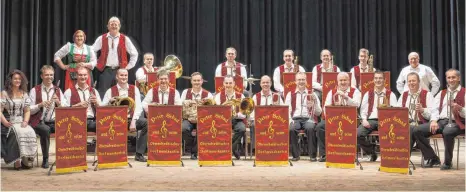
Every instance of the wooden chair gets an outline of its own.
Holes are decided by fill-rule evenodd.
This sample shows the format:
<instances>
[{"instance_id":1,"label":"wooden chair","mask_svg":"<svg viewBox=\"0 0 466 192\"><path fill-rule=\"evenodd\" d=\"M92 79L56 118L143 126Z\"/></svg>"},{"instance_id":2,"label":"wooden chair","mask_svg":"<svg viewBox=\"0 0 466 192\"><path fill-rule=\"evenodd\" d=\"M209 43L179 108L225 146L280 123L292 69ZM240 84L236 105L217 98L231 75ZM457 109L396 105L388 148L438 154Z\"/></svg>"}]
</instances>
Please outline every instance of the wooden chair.
<instances>
[{"instance_id":1,"label":"wooden chair","mask_svg":"<svg viewBox=\"0 0 466 192\"><path fill-rule=\"evenodd\" d=\"M443 139L443 135L441 134L436 134L429 137L433 140L434 150L438 157L440 157L438 142L437 140L439 139ZM460 146L461 140L464 140L465 138L465 134L460 134L454 139L457 139L457 161L456 168L458 171L459 167L459 158ZM421 166L424 167L424 162L422 154L421 157Z\"/></svg>"}]
</instances>

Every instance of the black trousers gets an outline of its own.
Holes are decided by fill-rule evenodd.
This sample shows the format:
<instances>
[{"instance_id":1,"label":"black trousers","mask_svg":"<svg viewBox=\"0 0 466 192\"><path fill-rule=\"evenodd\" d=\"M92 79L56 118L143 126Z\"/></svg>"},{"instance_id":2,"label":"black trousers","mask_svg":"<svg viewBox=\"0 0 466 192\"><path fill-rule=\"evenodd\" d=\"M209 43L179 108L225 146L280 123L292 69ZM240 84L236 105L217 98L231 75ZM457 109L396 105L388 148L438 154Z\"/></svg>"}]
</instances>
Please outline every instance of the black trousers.
<instances>
[{"instance_id":1,"label":"black trousers","mask_svg":"<svg viewBox=\"0 0 466 192\"><path fill-rule=\"evenodd\" d=\"M244 136L246 131L246 127L242 119L232 119L232 128L233 132L232 145L232 151L234 152L238 150L238 146L240 146L241 142L241 140Z\"/></svg>"},{"instance_id":2,"label":"black trousers","mask_svg":"<svg viewBox=\"0 0 466 192\"><path fill-rule=\"evenodd\" d=\"M141 154L145 154L147 147L147 124L147 120L143 117L139 117L139 118L136 122L136 129L141 132L140 133L139 136L136 140L136 153ZM128 119L128 129L131 123L131 119Z\"/></svg>"},{"instance_id":3,"label":"black trousers","mask_svg":"<svg viewBox=\"0 0 466 192\"><path fill-rule=\"evenodd\" d=\"M197 136L198 135L194 136L191 134L192 130L197 128L197 124L191 122L187 120L183 120L182 125L182 137L185 142L186 146L191 148L191 153L197 154L198 150L197 143Z\"/></svg>"},{"instance_id":4,"label":"black trousers","mask_svg":"<svg viewBox=\"0 0 466 192\"><path fill-rule=\"evenodd\" d=\"M326 152L325 137L326 132L325 131L325 126L326 124L324 119L323 121L319 122L316 126L318 148L319 150L319 154L321 157L326 156Z\"/></svg>"},{"instance_id":5,"label":"black trousers","mask_svg":"<svg viewBox=\"0 0 466 192\"><path fill-rule=\"evenodd\" d=\"M118 68L114 69L113 69L109 67L105 67L104 71L102 72L97 72L98 74L96 78L97 82L98 80L97 90L98 90L101 97L104 97L106 91L110 88L116 84L115 78Z\"/></svg>"},{"instance_id":6,"label":"black trousers","mask_svg":"<svg viewBox=\"0 0 466 192\"><path fill-rule=\"evenodd\" d=\"M368 128L364 127L361 122L358 128L357 133L357 138L359 146L363 149L366 153L371 154L375 153L374 148L374 144L372 144L367 140L367 136L373 131L378 130L378 120L374 119L367 120L369 121L370 127Z\"/></svg>"},{"instance_id":7,"label":"black trousers","mask_svg":"<svg viewBox=\"0 0 466 192\"><path fill-rule=\"evenodd\" d=\"M47 122L41 121L34 129L35 133L40 136L40 141L42 153L43 158L45 159L49 157L50 138L50 134L53 132L55 132L55 122Z\"/></svg>"},{"instance_id":8,"label":"black trousers","mask_svg":"<svg viewBox=\"0 0 466 192\"><path fill-rule=\"evenodd\" d=\"M308 151L310 156L312 157L316 157L317 153L317 141L315 127L315 123L311 122L308 118L293 118L294 122L290 124L289 135L290 133L290 139L291 151L293 158L296 158L300 156L300 150L298 144L298 138L299 130L305 130L305 134L307 135L308 139Z\"/></svg>"},{"instance_id":9,"label":"black trousers","mask_svg":"<svg viewBox=\"0 0 466 192\"><path fill-rule=\"evenodd\" d=\"M457 124L453 121L452 127L447 127L448 121L447 119L442 119L438 121L439 128L435 134L443 134L443 138L445 149L445 159L444 164L451 165L453 154L454 146L455 140L454 142L455 137L460 134L465 133L465 130L461 130ZM425 126L420 126L414 129L414 136L423 155L425 159L429 159L436 158L437 156L434 151L429 142L428 137L433 135L430 130L430 124L426 124Z\"/></svg>"}]
</instances>

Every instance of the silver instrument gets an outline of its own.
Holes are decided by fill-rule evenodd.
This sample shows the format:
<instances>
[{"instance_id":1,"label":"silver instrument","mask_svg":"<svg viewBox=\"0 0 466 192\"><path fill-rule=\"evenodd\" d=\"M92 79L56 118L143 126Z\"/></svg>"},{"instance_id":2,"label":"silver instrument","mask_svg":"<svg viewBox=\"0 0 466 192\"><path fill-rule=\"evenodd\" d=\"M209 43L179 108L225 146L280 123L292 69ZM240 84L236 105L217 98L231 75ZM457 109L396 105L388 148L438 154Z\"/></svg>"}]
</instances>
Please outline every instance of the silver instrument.
<instances>
[{"instance_id":1,"label":"silver instrument","mask_svg":"<svg viewBox=\"0 0 466 192\"><path fill-rule=\"evenodd\" d=\"M52 100L53 102L48 106L47 106L43 115L41 121L44 121L45 118L48 114L52 107L52 105L54 106L55 104L56 103ZM56 85L57 86L53 87L52 97L51 100L55 94L60 84L60 80L58 80ZM56 108L54 107L53 107L52 112L53 114L53 110Z\"/></svg>"}]
</instances>

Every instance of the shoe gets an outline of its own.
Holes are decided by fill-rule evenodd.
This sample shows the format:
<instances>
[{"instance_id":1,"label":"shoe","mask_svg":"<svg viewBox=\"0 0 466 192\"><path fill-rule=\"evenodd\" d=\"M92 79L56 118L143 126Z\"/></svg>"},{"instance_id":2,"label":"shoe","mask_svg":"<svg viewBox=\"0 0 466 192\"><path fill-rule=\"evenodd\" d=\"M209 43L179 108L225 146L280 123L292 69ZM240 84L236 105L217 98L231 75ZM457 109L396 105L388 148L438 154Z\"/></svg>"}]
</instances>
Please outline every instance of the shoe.
<instances>
[{"instance_id":1,"label":"shoe","mask_svg":"<svg viewBox=\"0 0 466 192\"><path fill-rule=\"evenodd\" d=\"M30 169L31 167L23 163L23 161L21 161L21 168L24 169Z\"/></svg>"},{"instance_id":2,"label":"shoe","mask_svg":"<svg viewBox=\"0 0 466 192\"><path fill-rule=\"evenodd\" d=\"M375 152L371 154L370 162L371 161L373 162L376 161L378 157L377 152L376 154Z\"/></svg>"},{"instance_id":3,"label":"shoe","mask_svg":"<svg viewBox=\"0 0 466 192\"><path fill-rule=\"evenodd\" d=\"M440 165L440 170L449 170L453 167L451 165L447 164L444 163L441 167Z\"/></svg>"},{"instance_id":4,"label":"shoe","mask_svg":"<svg viewBox=\"0 0 466 192\"><path fill-rule=\"evenodd\" d=\"M144 156L144 155L137 153L136 153L135 157L135 161L143 162L147 162L147 160Z\"/></svg>"},{"instance_id":5,"label":"shoe","mask_svg":"<svg viewBox=\"0 0 466 192\"><path fill-rule=\"evenodd\" d=\"M437 157L427 160L429 161L423 166L426 168L431 168L433 167L441 164L440 159Z\"/></svg>"},{"instance_id":6,"label":"shoe","mask_svg":"<svg viewBox=\"0 0 466 192\"><path fill-rule=\"evenodd\" d=\"M326 162L326 156L323 156L317 161L322 162Z\"/></svg>"},{"instance_id":7,"label":"shoe","mask_svg":"<svg viewBox=\"0 0 466 192\"><path fill-rule=\"evenodd\" d=\"M300 157L294 157L290 160L293 161L299 161L300 159Z\"/></svg>"},{"instance_id":8,"label":"shoe","mask_svg":"<svg viewBox=\"0 0 466 192\"><path fill-rule=\"evenodd\" d=\"M312 162L316 162L317 160L317 158L315 157L310 157L310 161Z\"/></svg>"},{"instance_id":9,"label":"shoe","mask_svg":"<svg viewBox=\"0 0 466 192\"><path fill-rule=\"evenodd\" d=\"M49 168L49 165L48 158L43 158L42 166L41 167L45 169Z\"/></svg>"},{"instance_id":10,"label":"shoe","mask_svg":"<svg viewBox=\"0 0 466 192\"><path fill-rule=\"evenodd\" d=\"M240 153L236 151L234 152L233 153L233 154L236 159L236 160L240 160Z\"/></svg>"},{"instance_id":11,"label":"shoe","mask_svg":"<svg viewBox=\"0 0 466 192\"><path fill-rule=\"evenodd\" d=\"M197 154L196 153L192 153L190 159L192 160L196 160L197 158Z\"/></svg>"},{"instance_id":12,"label":"shoe","mask_svg":"<svg viewBox=\"0 0 466 192\"><path fill-rule=\"evenodd\" d=\"M22 166L20 162L18 161L14 163L14 169L18 171L20 170Z\"/></svg>"}]
</instances>

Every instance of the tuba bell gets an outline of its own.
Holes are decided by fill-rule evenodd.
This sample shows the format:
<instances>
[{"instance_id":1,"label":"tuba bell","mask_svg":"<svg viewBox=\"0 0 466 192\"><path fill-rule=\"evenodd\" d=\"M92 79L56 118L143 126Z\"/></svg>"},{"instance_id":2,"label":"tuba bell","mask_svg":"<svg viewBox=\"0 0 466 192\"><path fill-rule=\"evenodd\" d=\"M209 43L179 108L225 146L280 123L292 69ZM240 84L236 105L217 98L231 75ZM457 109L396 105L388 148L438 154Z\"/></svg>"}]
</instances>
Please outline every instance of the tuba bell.
<instances>
[{"instance_id":1,"label":"tuba bell","mask_svg":"<svg viewBox=\"0 0 466 192\"><path fill-rule=\"evenodd\" d=\"M182 64L178 57L174 55L169 55L165 57L162 67L160 67L157 71L158 73L162 71L173 72L175 72L175 75L176 79L177 79L182 76L183 70Z\"/></svg>"},{"instance_id":2,"label":"tuba bell","mask_svg":"<svg viewBox=\"0 0 466 192\"><path fill-rule=\"evenodd\" d=\"M114 96L113 101L109 102L109 105L112 106L128 106L128 112L130 111L134 111L135 105L135 101L130 97L115 97Z\"/></svg>"}]
</instances>

